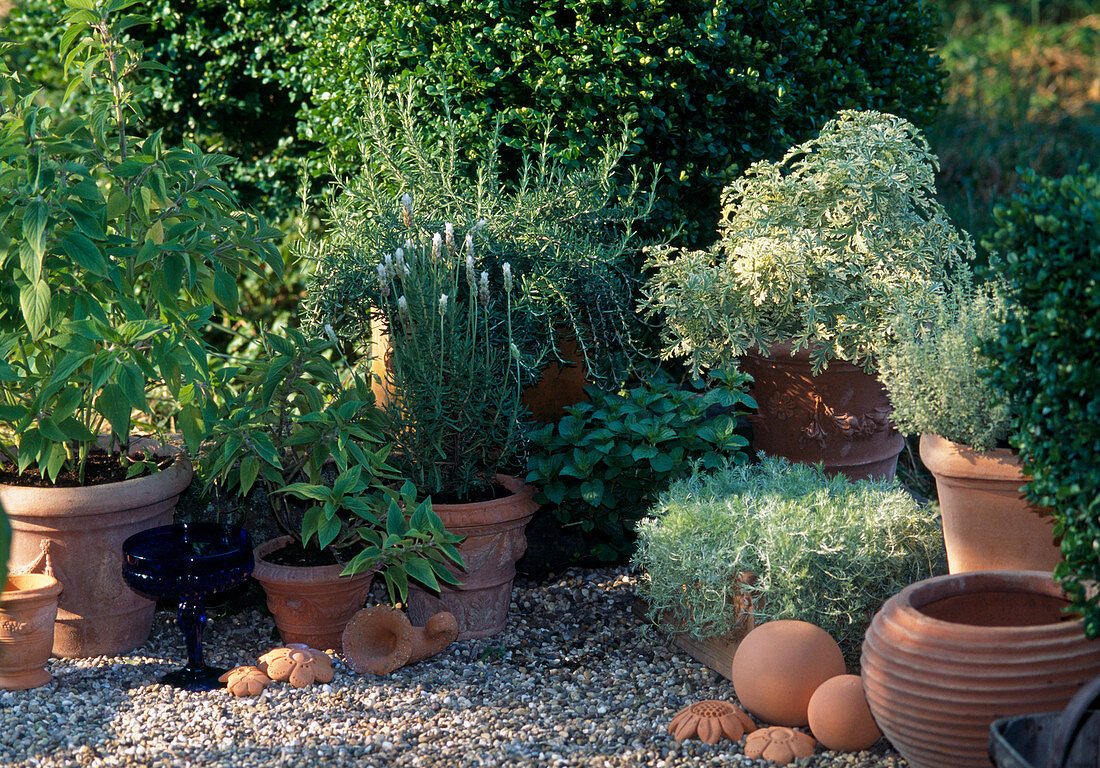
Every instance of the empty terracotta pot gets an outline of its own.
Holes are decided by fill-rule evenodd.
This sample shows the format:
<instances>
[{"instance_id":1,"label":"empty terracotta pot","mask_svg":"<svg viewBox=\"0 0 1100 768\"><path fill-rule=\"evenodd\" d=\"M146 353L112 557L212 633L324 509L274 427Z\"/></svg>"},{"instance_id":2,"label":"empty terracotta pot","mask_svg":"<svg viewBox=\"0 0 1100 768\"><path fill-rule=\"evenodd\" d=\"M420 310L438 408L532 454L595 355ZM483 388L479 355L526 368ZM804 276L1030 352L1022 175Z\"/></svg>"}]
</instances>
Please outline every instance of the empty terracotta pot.
<instances>
[{"instance_id":1,"label":"empty terracotta pot","mask_svg":"<svg viewBox=\"0 0 1100 768\"><path fill-rule=\"evenodd\" d=\"M525 527L539 506L533 499L535 488L514 477L498 475L496 481L512 493L489 501L463 504L433 504L434 511L439 515L448 531L466 537L457 547L465 564L463 570L453 565L448 566L462 584L452 587L444 584L438 596L410 582L408 601L409 618L416 624L426 624L431 616L444 611L452 613L459 624L459 640L493 636L505 628L516 564L526 549Z\"/></svg>"},{"instance_id":2,"label":"empty terracotta pot","mask_svg":"<svg viewBox=\"0 0 1100 768\"><path fill-rule=\"evenodd\" d=\"M297 643L321 650L341 650L342 633L349 620L364 604L375 572L369 571L353 576L341 576L342 565L300 567L275 564L262 559L267 555L280 549L292 540L288 535L262 543L254 549L255 565L252 575L264 588L269 610L273 613L280 636L285 644Z\"/></svg>"},{"instance_id":3,"label":"empty terracotta pot","mask_svg":"<svg viewBox=\"0 0 1100 768\"><path fill-rule=\"evenodd\" d=\"M363 608L354 615L343 632L343 651L349 666L357 672L386 675L403 666L414 664L437 654L454 642L458 635L458 626L454 616L445 611L431 617L424 627L414 627L401 609L384 606Z\"/></svg>"},{"instance_id":4,"label":"empty terracotta pot","mask_svg":"<svg viewBox=\"0 0 1100 768\"><path fill-rule=\"evenodd\" d=\"M892 410L886 391L877 378L847 362L831 359L826 370L813 376L809 350L803 350L791 356L791 344L776 344L771 349L771 354L748 353L739 359L740 368L753 377L750 393L758 405L758 412L751 419L754 450L803 463L822 463L830 475L841 473L854 480L872 478L891 478L895 475L898 456L904 445L904 437L894 429L889 417Z\"/></svg>"},{"instance_id":5,"label":"empty terracotta pot","mask_svg":"<svg viewBox=\"0 0 1100 768\"><path fill-rule=\"evenodd\" d=\"M0 688L18 690L38 687L50 681L51 675L46 666L53 645L55 621L58 609L58 597L62 590L62 584L53 577L40 574L10 575L0 594Z\"/></svg>"},{"instance_id":6,"label":"empty terracotta pot","mask_svg":"<svg viewBox=\"0 0 1100 768\"><path fill-rule=\"evenodd\" d=\"M1080 621L1068 617L1061 611L1069 604L1049 573L1034 571L984 571L943 576L914 583L887 601L873 620L863 643L862 674L867 700L876 722L899 753L915 768L988 768L989 726L995 719L1062 709L1082 685L1100 673L1100 641L1087 640Z\"/></svg>"},{"instance_id":7,"label":"empty terracotta pot","mask_svg":"<svg viewBox=\"0 0 1100 768\"><path fill-rule=\"evenodd\" d=\"M1037 508L1028 503L1020 491L1026 480L1018 457L1009 449L996 449L984 453L931 434L921 436L920 455L924 464L935 477L941 512L949 569L951 573L982 570L1035 570L1052 571L1062 559L1059 544L1053 534L1053 519L1048 510Z\"/></svg>"}]
</instances>

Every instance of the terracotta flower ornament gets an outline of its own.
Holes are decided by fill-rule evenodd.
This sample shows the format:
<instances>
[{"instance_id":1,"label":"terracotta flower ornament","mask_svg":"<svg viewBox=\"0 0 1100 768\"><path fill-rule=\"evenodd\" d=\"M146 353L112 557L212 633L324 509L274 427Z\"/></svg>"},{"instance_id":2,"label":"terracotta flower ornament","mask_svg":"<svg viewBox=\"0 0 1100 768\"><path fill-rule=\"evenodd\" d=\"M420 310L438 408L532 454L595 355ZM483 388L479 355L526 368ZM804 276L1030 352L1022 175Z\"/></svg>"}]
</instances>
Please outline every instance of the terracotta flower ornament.
<instances>
[{"instance_id":1,"label":"terracotta flower ornament","mask_svg":"<svg viewBox=\"0 0 1100 768\"><path fill-rule=\"evenodd\" d=\"M724 737L734 742L738 741L746 734L754 731L756 726L746 713L737 706L721 700L707 700L689 705L674 716L668 730L678 742L696 736L705 743L714 744Z\"/></svg>"},{"instance_id":2,"label":"terracotta flower ornament","mask_svg":"<svg viewBox=\"0 0 1100 768\"><path fill-rule=\"evenodd\" d=\"M744 752L746 757L754 759L758 758L784 765L798 758L809 757L814 753L816 743L813 738L801 732L788 727L774 726L754 731L747 737Z\"/></svg>"},{"instance_id":3,"label":"terracotta flower ornament","mask_svg":"<svg viewBox=\"0 0 1100 768\"><path fill-rule=\"evenodd\" d=\"M263 670L255 666L241 666L227 672L219 677L219 681L225 683L229 692L238 697L259 695L272 681Z\"/></svg>"},{"instance_id":4,"label":"terracotta flower ornament","mask_svg":"<svg viewBox=\"0 0 1100 768\"><path fill-rule=\"evenodd\" d=\"M315 682L322 683L330 682L334 676L331 659L326 653L298 644L292 644L286 647L277 648L261 656L259 666L273 681L287 681L295 687L299 688L307 686Z\"/></svg>"}]
</instances>

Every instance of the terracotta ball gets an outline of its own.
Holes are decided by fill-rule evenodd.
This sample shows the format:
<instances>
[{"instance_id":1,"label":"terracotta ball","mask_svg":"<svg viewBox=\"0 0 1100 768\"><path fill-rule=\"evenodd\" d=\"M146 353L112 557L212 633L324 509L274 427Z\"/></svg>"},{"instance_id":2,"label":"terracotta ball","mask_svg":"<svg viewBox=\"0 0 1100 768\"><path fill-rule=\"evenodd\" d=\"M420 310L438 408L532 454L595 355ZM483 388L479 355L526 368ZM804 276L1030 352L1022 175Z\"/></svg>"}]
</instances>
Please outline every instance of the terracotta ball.
<instances>
[{"instance_id":1,"label":"terracotta ball","mask_svg":"<svg viewBox=\"0 0 1100 768\"><path fill-rule=\"evenodd\" d=\"M807 622L791 620L777 620L760 625L747 634L738 646L733 658L731 674L735 692L743 707L766 723L785 726L805 726L809 724L808 709L810 698L820 684L833 677L845 674L846 670L841 649L834 639L823 629Z\"/></svg>"},{"instance_id":2,"label":"terracotta ball","mask_svg":"<svg viewBox=\"0 0 1100 768\"><path fill-rule=\"evenodd\" d=\"M830 678L820 685L811 697L808 708L809 725L815 737L827 749L838 751L859 751L871 747L883 736L871 713L863 687L862 678L857 675L846 674Z\"/></svg>"}]
</instances>

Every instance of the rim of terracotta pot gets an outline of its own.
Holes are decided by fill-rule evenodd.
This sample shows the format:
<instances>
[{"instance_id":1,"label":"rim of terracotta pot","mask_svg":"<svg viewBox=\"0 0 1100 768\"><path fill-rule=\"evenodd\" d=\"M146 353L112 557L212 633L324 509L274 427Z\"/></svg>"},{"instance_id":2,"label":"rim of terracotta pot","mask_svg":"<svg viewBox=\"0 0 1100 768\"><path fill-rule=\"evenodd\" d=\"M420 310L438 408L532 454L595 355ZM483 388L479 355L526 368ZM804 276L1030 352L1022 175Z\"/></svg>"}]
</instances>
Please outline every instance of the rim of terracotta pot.
<instances>
[{"instance_id":1,"label":"rim of terracotta pot","mask_svg":"<svg viewBox=\"0 0 1100 768\"><path fill-rule=\"evenodd\" d=\"M769 354L764 354L759 347L753 347L745 351L744 356L763 361L781 364L793 361L799 365L810 365L812 345L800 349L792 354L794 345L791 341L775 342L769 346ZM828 367L818 375L827 374L836 367L837 370L866 372L862 367L840 358L830 357L828 361Z\"/></svg>"},{"instance_id":2,"label":"rim of terracotta pot","mask_svg":"<svg viewBox=\"0 0 1100 768\"><path fill-rule=\"evenodd\" d=\"M1028 479L1022 471L1022 464L1015 452L1007 448L997 448L984 452L931 433L921 434L919 452L922 461L931 473L944 477L975 478L1009 481L1018 480L1022 486Z\"/></svg>"},{"instance_id":3,"label":"rim of terracotta pot","mask_svg":"<svg viewBox=\"0 0 1100 768\"><path fill-rule=\"evenodd\" d=\"M185 451L175 446L165 445L164 452L174 457L173 463L161 471L121 481L88 486L62 487L34 487L0 484L0 502L9 514L35 518L81 517L121 511L149 505L151 501L178 495L189 486L194 473L190 459Z\"/></svg>"},{"instance_id":4,"label":"rim of terracotta pot","mask_svg":"<svg viewBox=\"0 0 1100 768\"><path fill-rule=\"evenodd\" d=\"M1080 620L1068 617L1055 622L1027 625L982 625L948 621L931 616L922 609L930 604L951 598L985 592L1030 594L1055 598L1068 601L1063 590L1054 580L1051 571L972 571L935 577L912 583L887 601L897 609L896 621L907 628L918 626L951 628L951 632L961 637L971 637L977 641L993 633L1010 631L1023 637L1047 635L1055 628L1064 627L1068 634L1078 634L1081 630Z\"/></svg>"},{"instance_id":5,"label":"rim of terracotta pot","mask_svg":"<svg viewBox=\"0 0 1100 768\"><path fill-rule=\"evenodd\" d=\"M253 576L259 579L270 579L285 582L314 582L320 577L340 578L350 580L375 575L375 570L368 570L353 576L342 576L343 565L338 564L310 566L295 566L271 563L265 560L264 556L278 550L295 539L291 536L285 535L264 542L254 547L253 553L255 561Z\"/></svg>"},{"instance_id":6,"label":"rim of terracotta pot","mask_svg":"<svg viewBox=\"0 0 1100 768\"><path fill-rule=\"evenodd\" d=\"M539 506L534 500L535 487L516 477L497 473L495 477L496 482L511 492L509 495L481 502L457 503L433 503L433 509L438 514L445 514L452 519L452 525L462 527L484 526L531 517Z\"/></svg>"},{"instance_id":7,"label":"rim of terracotta pot","mask_svg":"<svg viewBox=\"0 0 1100 768\"><path fill-rule=\"evenodd\" d=\"M62 592L62 583L53 577L43 574L9 574L3 590L0 594L0 607L4 607L10 604L23 601L30 601L57 597Z\"/></svg>"}]
</instances>

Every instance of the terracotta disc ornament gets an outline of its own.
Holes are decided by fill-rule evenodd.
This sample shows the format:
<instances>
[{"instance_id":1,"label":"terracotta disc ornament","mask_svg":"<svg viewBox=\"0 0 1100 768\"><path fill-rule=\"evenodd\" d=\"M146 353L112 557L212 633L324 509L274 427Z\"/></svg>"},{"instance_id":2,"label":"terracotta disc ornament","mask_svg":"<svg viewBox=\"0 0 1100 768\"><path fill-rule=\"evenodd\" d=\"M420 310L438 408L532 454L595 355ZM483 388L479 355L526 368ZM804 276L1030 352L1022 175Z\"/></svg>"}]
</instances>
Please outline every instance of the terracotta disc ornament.
<instances>
[{"instance_id":1,"label":"terracotta disc ornament","mask_svg":"<svg viewBox=\"0 0 1100 768\"><path fill-rule=\"evenodd\" d=\"M744 750L745 756L752 759L762 759L784 765L797 759L811 756L814 752L817 743L812 737L791 728L780 726L774 726L753 731L747 738Z\"/></svg>"},{"instance_id":2,"label":"terracotta disc ornament","mask_svg":"<svg viewBox=\"0 0 1100 768\"><path fill-rule=\"evenodd\" d=\"M315 682L326 683L333 681L334 673L330 657L322 651L312 649L300 644L293 644L286 647L276 648L260 657L258 666L272 681L287 681L293 686L299 688L307 686Z\"/></svg>"},{"instance_id":3,"label":"terracotta disc ornament","mask_svg":"<svg viewBox=\"0 0 1100 768\"><path fill-rule=\"evenodd\" d=\"M675 715L670 724L669 731L678 742L695 736L707 744L714 744L724 737L736 743L747 733L754 731L756 727L751 718L737 706L721 700L706 700L688 706Z\"/></svg>"}]
</instances>

